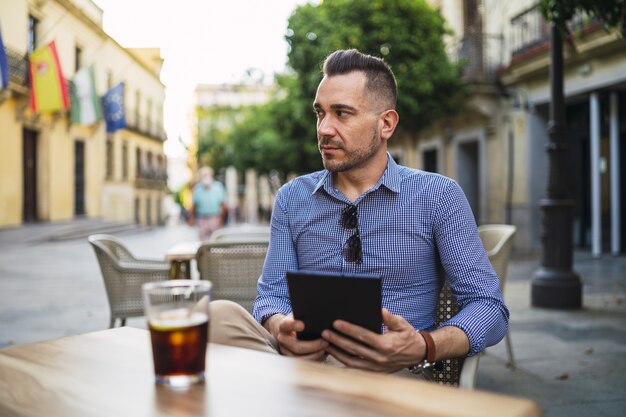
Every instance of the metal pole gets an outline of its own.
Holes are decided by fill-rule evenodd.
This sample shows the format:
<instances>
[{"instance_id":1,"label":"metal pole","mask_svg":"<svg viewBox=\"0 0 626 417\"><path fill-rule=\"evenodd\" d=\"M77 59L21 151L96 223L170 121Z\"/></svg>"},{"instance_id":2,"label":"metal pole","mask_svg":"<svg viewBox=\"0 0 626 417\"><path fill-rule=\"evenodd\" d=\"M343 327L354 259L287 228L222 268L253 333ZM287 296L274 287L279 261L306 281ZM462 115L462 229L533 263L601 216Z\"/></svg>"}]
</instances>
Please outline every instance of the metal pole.
<instances>
[{"instance_id":1,"label":"metal pole","mask_svg":"<svg viewBox=\"0 0 626 417\"><path fill-rule=\"evenodd\" d=\"M592 256L595 258L600 257L602 250L602 223L601 180L600 124L600 103L599 96L597 92L590 93L590 152L591 184L591 209L592 227Z\"/></svg>"},{"instance_id":2,"label":"metal pole","mask_svg":"<svg viewBox=\"0 0 626 417\"><path fill-rule=\"evenodd\" d=\"M611 189L610 193L611 197L611 253L615 256L619 255L621 251L621 219L620 214L621 210L620 179L620 165L619 161L620 155L619 128L618 97L616 92L611 92L610 97L610 151L611 159L610 163L611 171L611 175L610 179Z\"/></svg>"},{"instance_id":3,"label":"metal pole","mask_svg":"<svg viewBox=\"0 0 626 417\"><path fill-rule=\"evenodd\" d=\"M549 173L546 197L540 200L542 215L542 244L543 248L541 264L535 273L532 281L531 304L537 307L569 309L582 307L582 287L580 279L572 270L573 246L573 211L574 203L569 194L568 179L568 145L565 139L565 111L563 87L563 67L562 40L557 28L552 24L551 50L550 85L551 90L550 119L548 126L549 141L546 146Z\"/></svg>"}]
</instances>

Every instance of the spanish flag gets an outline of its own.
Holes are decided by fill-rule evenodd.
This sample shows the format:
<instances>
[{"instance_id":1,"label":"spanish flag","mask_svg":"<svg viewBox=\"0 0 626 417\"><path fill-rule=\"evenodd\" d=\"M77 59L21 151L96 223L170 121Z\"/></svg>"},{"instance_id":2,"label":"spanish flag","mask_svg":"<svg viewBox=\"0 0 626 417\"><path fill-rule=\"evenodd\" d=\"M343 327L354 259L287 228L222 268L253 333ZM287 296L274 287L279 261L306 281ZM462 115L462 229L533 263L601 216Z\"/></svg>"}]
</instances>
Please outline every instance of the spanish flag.
<instances>
[{"instance_id":1,"label":"spanish flag","mask_svg":"<svg viewBox=\"0 0 626 417\"><path fill-rule=\"evenodd\" d=\"M32 52L29 58L29 70L31 94L30 102L31 108L34 112L53 112L65 110L69 109L69 98L67 85L63 76L54 40L47 45L39 48Z\"/></svg>"}]
</instances>

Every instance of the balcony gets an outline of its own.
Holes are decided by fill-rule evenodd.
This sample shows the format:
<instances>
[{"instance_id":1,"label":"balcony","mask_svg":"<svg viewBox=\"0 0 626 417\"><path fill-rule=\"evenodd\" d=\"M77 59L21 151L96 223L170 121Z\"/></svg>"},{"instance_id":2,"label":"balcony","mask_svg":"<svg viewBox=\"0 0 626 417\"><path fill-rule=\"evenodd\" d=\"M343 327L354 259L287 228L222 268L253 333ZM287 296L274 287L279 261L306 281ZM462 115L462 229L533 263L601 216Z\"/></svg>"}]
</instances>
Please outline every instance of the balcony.
<instances>
[{"instance_id":1,"label":"balcony","mask_svg":"<svg viewBox=\"0 0 626 417\"><path fill-rule=\"evenodd\" d=\"M545 21L537 3L511 19L510 43L511 47L511 63L522 61L530 57L547 53L549 48L550 32L550 23ZM574 33L583 36L600 29L602 26L600 21L594 19L583 13L577 13L567 24L570 33Z\"/></svg>"},{"instance_id":2,"label":"balcony","mask_svg":"<svg viewBox=\"0 0 626 417\"><path fill-rule=\"evenodd\" d=\"M136 114L136 112L130 112L126 111L126 128L137 133L147 136L162 142L166 140L166 135L162 125L156 123L145 117Z\"/></svg>"},{"instance_id":3,"label":"balcony","mask_svg":"<svg viewBox=\"0 0 626 417\"><path fill-rule=\"evenodd\" d=\"M8 64L9 72L9 82L21 87L26 88L28 87L28 60L26 54L21 54L10 48L6 47L6 52Z\"/></svg>"},{"instance_id":4,"label":"balcony","mask_svg":"<svg viewBox=\"0 0 626 417\"><path fill-rule=\"evenodd\" d=\"M135 187L139 189L167 190L167 174L166 169L156 169L152 167L143 166L139 171L135 179Z\"/></svg>"},{"instance_id":5,"label":"balcony","mask_svg":"<svg viewBox=\"0 0 626 417\"><path fill-rule=\"evenodd\" d=\"M550 25L545 21L538 4L536 4L511 19L511 31L510 35L511 55L514 56L534 49L539 46L546 44L550 37Z\"/></svg>"},{"instance_id":6,"label":"balcony","mask_svg":"<svg viewBox=\"0 0 626 417\"><path fill-rule=\"evenodd\" d=\"M456 60L465 62L462 77L465 82L494 82L496 78L496 72L503 64L503 36L480 33L468 33L458 43L456 50Z\"/></svg>"}]
</instances>

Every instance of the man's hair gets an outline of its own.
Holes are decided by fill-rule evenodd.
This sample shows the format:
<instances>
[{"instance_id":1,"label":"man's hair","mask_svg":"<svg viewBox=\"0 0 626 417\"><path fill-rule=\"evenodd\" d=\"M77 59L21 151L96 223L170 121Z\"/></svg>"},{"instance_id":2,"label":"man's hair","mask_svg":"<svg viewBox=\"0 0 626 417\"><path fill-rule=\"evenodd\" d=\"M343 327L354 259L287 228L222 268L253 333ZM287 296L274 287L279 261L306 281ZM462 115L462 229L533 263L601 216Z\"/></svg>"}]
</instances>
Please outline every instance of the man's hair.
<instances>
[{"instance_id":1,"label":"man's hair","mask_svg":"<svg viewBox=\"0 0 626 417\"><path fill-rule=\"evenodd\" d=\"M323 64L323 72L326 77L345 74L355 71L359 71L364 73L366 77L366 89L380 100L384 100L385 107L395 109L397 97L397 86L394 74L388 64L383 59L362 53L355 49L338 50L330 54L325 60Z\"/></svg>"}]
</instances>

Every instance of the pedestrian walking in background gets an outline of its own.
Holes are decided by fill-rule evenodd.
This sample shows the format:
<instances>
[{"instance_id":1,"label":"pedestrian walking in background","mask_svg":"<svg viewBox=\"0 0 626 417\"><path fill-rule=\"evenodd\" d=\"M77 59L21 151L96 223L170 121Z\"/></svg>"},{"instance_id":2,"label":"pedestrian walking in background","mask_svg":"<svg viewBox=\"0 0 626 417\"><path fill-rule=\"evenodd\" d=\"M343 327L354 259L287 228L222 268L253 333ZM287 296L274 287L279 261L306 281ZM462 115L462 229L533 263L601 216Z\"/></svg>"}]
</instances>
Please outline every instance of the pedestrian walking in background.
<instances>
[{"instance_id":1,"label":"pedestrian walking in background","mask_svg":"<svg viewBox=\"0 0 626 417\"><path fill-rule=\"evenodd\" d=\"M199 230L199 237L201 241L208 240L212 233L222 226L221 210L225 199L225 190L223 184L213 179L213 170L209 167L202 167L198 173L198 182L193 188L192 198L193 200L193 212L194 222L197 223Z\"/></svg>"}]
</instances>

